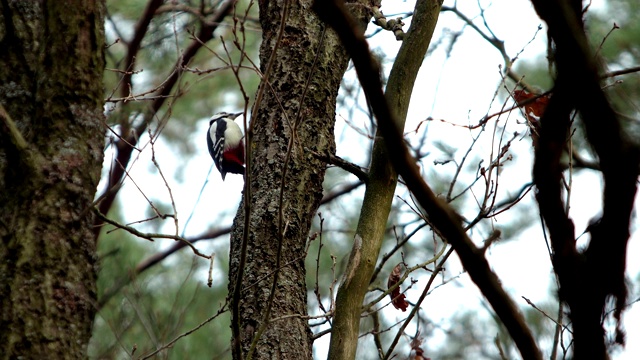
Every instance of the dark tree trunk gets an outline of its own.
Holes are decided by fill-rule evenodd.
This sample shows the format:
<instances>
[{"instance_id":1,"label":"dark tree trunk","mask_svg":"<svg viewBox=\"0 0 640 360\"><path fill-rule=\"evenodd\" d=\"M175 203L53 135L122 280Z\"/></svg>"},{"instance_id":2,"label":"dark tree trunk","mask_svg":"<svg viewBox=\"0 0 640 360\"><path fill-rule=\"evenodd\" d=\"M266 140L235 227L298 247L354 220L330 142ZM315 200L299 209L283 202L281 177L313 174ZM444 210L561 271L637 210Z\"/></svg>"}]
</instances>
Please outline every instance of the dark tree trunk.
<instances>
[{"instance_id":1,"label":"dark tree trunk","mask_svg":"<svg viewBox=\"0 0 640 360\"><path fill-rule=\"evenodd\" d=\"M637 184L640 149L628 138L623 125L602 89L597 57L590 48L584 28L583 17L583 2L579 0L551 1L531 0L537 13L548 25L550 38L553 42L555 64L557 73L553 94L540 120L541 126L533 171L534 182L538 190L536 197L547 227L553 249L553 264L560 283L559 298L568 304L572 328L574 359L609 359L606 334L603 326L608 302L615 299L614 319L618 322L615 333L615 342L624 344L625 336L620 323L623 310L627 309L626 264L628 243ZM574 223L567 214L564 201L565 193L560 159L566 146L568 130L572 121L571 112L575 109L579 113L588 141L597 155L604 182L602 217L589 228L590 237L589 244L585 250L576 247Z\"/></svg>"},{"instance_id":2,"label":"dark tree trunk","mask_svg":"<svg viewBox=\"0 0 640 360\"><path fill-rule=\"evenodd\" d=\"M253 340L260 332L267 309L271 305L268 323L256 344L254 356L261 359L309 359L312 355L311 332L305 319L300 317L307 314L305 274L305 246L311 223L322 197L322 186L326 164L312 155L312 151L323 154L336 152L333 132L337 92L348 63L347 55L333 31L325 28L311 9L312 0L290 2L289 13L283 35L278 44L280 26L285 0L260 2L260 19L263 30L263 41L260 53L261 70L264 74L273 51L277 47L272 69L268 79L269 87L262 83L264 95L257 108L253 132L248 137L252 160L250 168L250 217L245 223L246 192L235 220L231 243L230 296L233 296L241 257L244 225L248 224L248 240L239 308L232 315L234 358L239 358L238 349L246 356ZM275 270L278 278L273 301L269 301ZM360 18L363 30L368 19L361 14ZM277 263L279 245L282 245L279 270ZM364 6L353 6L360 12L366 12Z\"/></svg>"},{"instance_id":3,"label":"dark tree trunk","mask_svg":"<svg viewBox=\"0 0 640 360\"><path fill-rule=\"evenodd\" d=\"M104 134L102 77L104 65L104 3L100 1L2 1L0 5L0 190L0 323L1 358L50 359L85 358L95 310L96 292L95 249L91 226L93 220L91 206L99 179L103 156Z\"/></svg>"}]
</instances>

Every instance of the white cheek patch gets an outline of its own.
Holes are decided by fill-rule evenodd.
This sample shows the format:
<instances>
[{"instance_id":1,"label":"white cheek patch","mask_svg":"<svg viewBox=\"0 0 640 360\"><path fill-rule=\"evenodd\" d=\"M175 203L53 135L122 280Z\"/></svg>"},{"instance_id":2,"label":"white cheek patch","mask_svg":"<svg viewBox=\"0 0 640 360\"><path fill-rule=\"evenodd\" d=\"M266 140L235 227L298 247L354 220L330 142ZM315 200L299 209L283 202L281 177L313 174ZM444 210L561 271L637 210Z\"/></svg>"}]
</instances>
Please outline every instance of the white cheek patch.
<instances>
[{"instance_id":1,"label":"white cheek patch","mask_svg":"<svg viewBox=\"0 0 640 360\"><path fill-rule=\"evenodd\" d=\"M224 150L228 150L230 148L230 144L237 144L241 142L243 138L242 133L238 125L234 122L227 122L227 128L224 133L225 141Z\"/></svg>"}]
</instances>

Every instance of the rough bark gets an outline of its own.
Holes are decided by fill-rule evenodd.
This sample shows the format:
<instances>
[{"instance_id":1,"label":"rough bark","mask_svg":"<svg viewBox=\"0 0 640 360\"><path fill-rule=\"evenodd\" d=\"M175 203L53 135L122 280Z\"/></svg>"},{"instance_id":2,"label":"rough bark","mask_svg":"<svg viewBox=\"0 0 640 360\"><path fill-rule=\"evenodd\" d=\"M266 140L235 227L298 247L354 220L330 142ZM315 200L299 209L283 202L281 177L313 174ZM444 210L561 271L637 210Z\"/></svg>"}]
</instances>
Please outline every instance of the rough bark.
<instances>
[{"instance_id":1,"label":"rough bark","mask_svg":"<svg viewBox=\"0 0 640 360\"><path fill-rule=\"evenodd\" d=\"M103 1L24 1L16 2L1 0L0 5L0 189L0 343L2 347L2 358L45 359L84 358L94 316L96 295L95 246L91 229L92 215L90 208L100 176L104 139L102 85L104 37L103 28L104 6Z\"/></svg>"},{"instance_id":2,"label":"rough bark","mask_svg":"<svg viewBox=\"0 0 640 360\"><path fill-rule=\"evenodd\" d=\"M256 343L254 357L263 359L308 359L312 357L311 334L306 319L296 316L278 320L273 320L286 315L307 315L304 259L306 242L311 223L322 197L322 186L326 164L312 155L310 151L334 154L335 145L333 132L337 92L349 59L334 33L324 27L312 10L310 0L290 2L287 20L282 19L284 1L260 1L260 19L263 30L263 41L260 52L260 63L264 74L275 47L274 61L268 79L269 85L262 84L264 95L256 108L252 132L248 134L249 148L252 158L247 181L250 181L250 197L245 196L235 219L231 242L230 293L233 297L240 266L244 274L238 312L239 318L232 316L234 358L246 357L254 339L261 329L267 308L272 305L266 326ZM240 265L245 223L248 224L246 263ZM276 289L271 305L269 298L274 278L274 271L278 272ZM245 222L245 203L250 202L250 216ZM286 21L283 37L278 36L281 21ZM364 30L368 18L360 15L360 24ZM281 244L280 270L275 265ZM360 5L356 10L363 13L367 10Z\"/></svg>"}]
</instances>

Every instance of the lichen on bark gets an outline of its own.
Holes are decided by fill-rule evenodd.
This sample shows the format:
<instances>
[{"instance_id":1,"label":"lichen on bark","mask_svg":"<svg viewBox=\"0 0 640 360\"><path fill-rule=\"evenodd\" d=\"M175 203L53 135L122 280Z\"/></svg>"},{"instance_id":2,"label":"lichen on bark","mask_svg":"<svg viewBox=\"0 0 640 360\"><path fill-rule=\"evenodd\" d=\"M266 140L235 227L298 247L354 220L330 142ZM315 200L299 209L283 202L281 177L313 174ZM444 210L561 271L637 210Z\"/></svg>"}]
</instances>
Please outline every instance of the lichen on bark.
<instances>
[{"instance_id":1,"label":"lichen on bark","mask_svg":"<svg viewBox=\"0 0 640 360\"><path fill-rule=\"evenodd\" d=\"M287 20L282 19L284 0L260 2L260 17L263 33L263 41L260 51L260 61L263 74L274 50L275 58L267 80L270 84L264 91L264 96L254 111L253 135L249 136L252 157L249 175L251 198L244 197L235 219L231 242L230 294L234 293L239 270L245 220L245 202L249 201L250 213L246 237L248 244L239 308L239 318L231 318L239 330L240 346L244 358L261 327L269 301L275 270L279 274L269 319L290 315L299 315L268 323L256 344L254 356L258 358L310 359L312 355L311 332L305 319L300 317L307 314L304 253L310 225L320 203L326 164L310 154L311 152L335 154L334 125L337 92L349 59L334 32L326 28L311 9L312 1L290 2ZM367 22L366 7L357 7L364 29ZM276 258L281 240L282 249L280 269L276 269ZM279 28L282 21L286 21L283 35L279 38ZM232 345L234 358L239 358L236 348Z\"/></svg>"},{"instance_id":2,"label":"lichen on bark","mask_svg":"<svg viewBox=\"0 0 640 360\"><path fill-rule=\"evenodd\" d=\"M92 234L92 214L90 210L100 175L104 142L102 76L104 65L104 2L4 2L0 4L0 48L6 49L0 53L0 102L6 111L0 130L0 184L3 188L0 198L0 311L0 341L3 345L3 358L85 358L96 302L95 246ZM5 125L13 122L28 145L23 149L11 141ZM32 159L28 162L16 162L25 157Z\"/></svg>"}]
</instances>

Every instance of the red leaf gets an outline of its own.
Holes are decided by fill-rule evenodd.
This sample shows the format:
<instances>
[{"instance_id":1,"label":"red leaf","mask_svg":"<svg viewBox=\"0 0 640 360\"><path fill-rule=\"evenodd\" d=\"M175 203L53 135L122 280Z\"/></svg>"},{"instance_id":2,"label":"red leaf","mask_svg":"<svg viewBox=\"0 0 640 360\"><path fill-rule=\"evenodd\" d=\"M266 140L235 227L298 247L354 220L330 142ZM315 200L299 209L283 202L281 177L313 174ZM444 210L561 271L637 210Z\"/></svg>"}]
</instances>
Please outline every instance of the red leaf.
<instances>
[{"instance_id":1,"label":"red leaf","mask_svg":"<svg viewBox=\"0 0 640 360\"><path fill-rule=\"evenodd\" d=\"M393 306L397 309L403 310L403 312L407 310L409 303L405 300L406 296L400 293L400 286L397 286L390 294L392 301ZM400 263L395 266L393 270L390 274L388 280L388 289L394 286L400 281L403 265L404 264Z\"/></svg>"},{"instance_id":2,"label":"red leaf","mask_svg":"<svg viewBox=\"0 0 640 360\"><path fill-rule=\"evenodd\" d=\"M525 108L525 113L528 119L538 121L543 114L548 104L549 100L549 95L540 96L535 94L529 93L525 90L514 90L514 99L518 102L518 106ZM529 99L535 99L525 104L519 105Z\"/></svg>"},{"instance_id":3,"label":"red leaf","mask_svg":"<svg viewBox=\"0 0 640 360\"><path fill-rule=\"evenodd\" d=\"M411 349L415 352L415 356L414 356L410 359L414 360L430 360L430 358L426 357L424 354L424 350L421 348L423 339L420 337L420 333L419 331L415 338L411 341L410 346L411 344Z\"/></svg>"},{"instance_id":4,"label":"red leaf","mask_svg":"<svg viewBox=\"0 0 640 360\"><path fill-rule=\"evenodd\" d=\"M514 90L513 96L519 107L524 107L524 110L527 121L530 128L534 146L536 145L539 133L539 128L540 126L539 121L543 114L549 102L549 95L542 96L530 93L525 90Z\"/></svg>"}]
</instances>

